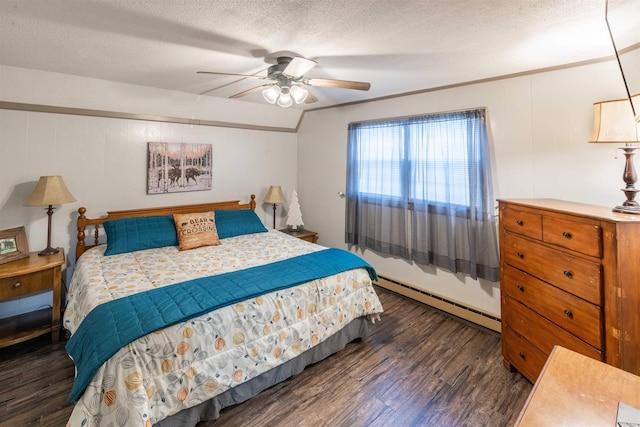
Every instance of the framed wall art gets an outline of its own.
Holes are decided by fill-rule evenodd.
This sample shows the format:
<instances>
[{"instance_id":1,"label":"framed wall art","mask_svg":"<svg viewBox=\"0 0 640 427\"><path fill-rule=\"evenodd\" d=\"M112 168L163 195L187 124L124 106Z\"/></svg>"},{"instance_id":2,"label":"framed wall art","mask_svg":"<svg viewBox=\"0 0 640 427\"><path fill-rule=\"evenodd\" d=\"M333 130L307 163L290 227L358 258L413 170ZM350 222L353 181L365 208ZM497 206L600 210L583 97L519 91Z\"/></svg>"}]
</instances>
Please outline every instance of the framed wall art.
<instances>
[{"instance_id":1,"label":"framed wall art","mask_svg":"<svg viewBox=\"0 0 640 427\"><path fill-rule=\"evenodd\" d=\"M23 258L28 257L29 255L28 241L26 235L25 226L15 228L0 230L0 264L6 263L12 261Z\"/></svg>"},{"instance_id":2,"label":"framed wall art","mask_svg":"<svg viewBox=\"0 0 640 427\"><path fill-rule=\"evenodd\" d=\"M212 186L212 144L153 142L148 142L147 189L147 194L158 194L191 191L211 190Z\"/></svg>"}]
</instances>

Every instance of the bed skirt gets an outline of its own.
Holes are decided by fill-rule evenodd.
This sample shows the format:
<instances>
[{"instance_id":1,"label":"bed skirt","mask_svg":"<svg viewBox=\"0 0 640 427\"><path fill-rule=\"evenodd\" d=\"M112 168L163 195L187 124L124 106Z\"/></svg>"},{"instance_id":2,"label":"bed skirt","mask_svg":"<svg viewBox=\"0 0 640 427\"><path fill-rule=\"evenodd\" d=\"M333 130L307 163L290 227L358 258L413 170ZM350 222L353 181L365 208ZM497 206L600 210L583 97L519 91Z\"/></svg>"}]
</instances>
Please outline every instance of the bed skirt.
<instances>
[{"instance_id":1,"label":"bed skirt","mask_svg":"<svg viewBox=\"0 0 640 427\"><path fill-rule=\"evenodd\" d=\"M246 382L224 392L194 407L185 409L174 415L155 424L154 427L194 427L198 422L217 419L222 409L241 403L247 400L274 385L280 383L301 372L308 366L320 361L341 350L350 342L367 336L368 330L368 321L365 316L355 319L338 332L319 344L296 357Z\"/></svg>"}]
</instances>

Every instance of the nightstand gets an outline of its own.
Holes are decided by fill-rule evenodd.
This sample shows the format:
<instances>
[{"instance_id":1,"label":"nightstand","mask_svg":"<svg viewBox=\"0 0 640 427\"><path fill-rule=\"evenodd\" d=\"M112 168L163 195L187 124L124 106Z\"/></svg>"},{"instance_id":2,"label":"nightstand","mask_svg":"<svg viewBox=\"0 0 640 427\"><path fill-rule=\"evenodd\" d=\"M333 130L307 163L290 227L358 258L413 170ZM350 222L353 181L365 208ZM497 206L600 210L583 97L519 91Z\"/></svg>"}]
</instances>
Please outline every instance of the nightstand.
<instances>
[{"instance_id":1,"label":"nightstand","mask_svg":"<svg viewBox=\"0 0 640 427\"><path fill-rule=\"evenodd\" d=\"M64 252L61 248L58 253L40 257L36 252L32 252L30 256L4 264L0 264L0 301L4 302L26 297L53 290L52 308L46 308L0 320L0 348L15 344L46 334L50 332L53 343L58 343L61 324L60 318L61 306L61 275L62 267L65 262Z\"/></svg>"},{"instance_id":2,"label":"nightstand","mask_svg":"<svg viewBox=\"0 0 640 427\"><path fill-rule=\"evenodd\" d=\"M293 231L288 229L282 229L278 230L284 233L312 243L316 243L318 238L318 233L316 232L304 229L300 230Z\"/></svg>"}]
</instances>

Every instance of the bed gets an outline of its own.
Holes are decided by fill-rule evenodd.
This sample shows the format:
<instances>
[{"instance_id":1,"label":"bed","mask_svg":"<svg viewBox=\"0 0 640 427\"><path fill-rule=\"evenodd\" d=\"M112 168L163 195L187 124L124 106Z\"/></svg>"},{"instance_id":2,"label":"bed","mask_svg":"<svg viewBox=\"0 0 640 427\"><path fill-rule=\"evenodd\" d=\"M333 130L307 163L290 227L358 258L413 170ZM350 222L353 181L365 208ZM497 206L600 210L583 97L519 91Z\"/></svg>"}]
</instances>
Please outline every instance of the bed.
<instances>
[{"instance_id":1,"label":"bed","mask_svg":"<svg viewBox=\"0 0 640 427\"><path fill-rule=\"evenodd\" d=\"M77 369L69 400L76 403L67 426L194 426L198 421L216 419L221 409L244 401L338 351L352 341L366 336L368 325L384 311L373 287L377 273L365 261L348 251L320 246L265 227L255 213L255 195L246 203L233 201L109 212L101 218L88 218L84 207L79 209L75 268L68 290L63 326L72 333L66 348Z\"/></svg>"}]
</instances>

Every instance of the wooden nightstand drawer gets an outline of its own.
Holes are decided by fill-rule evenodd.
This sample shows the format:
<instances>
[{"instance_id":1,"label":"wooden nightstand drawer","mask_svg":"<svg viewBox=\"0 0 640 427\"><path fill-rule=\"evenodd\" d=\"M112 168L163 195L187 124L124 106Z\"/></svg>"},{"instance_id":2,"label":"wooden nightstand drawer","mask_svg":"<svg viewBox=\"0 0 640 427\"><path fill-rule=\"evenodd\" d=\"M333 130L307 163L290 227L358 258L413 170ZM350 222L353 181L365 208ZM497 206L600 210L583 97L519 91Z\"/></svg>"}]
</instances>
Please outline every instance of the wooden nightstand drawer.
<instances>
[{"instance_id":1,"label":"wooden nightstand drawer","mask_svg":"<svg viewBox=\"0 0 640 427\"><path fill-rule=\"evenodd\" d=\"M507 265L503 272L502 288L507 295L531 308L544 317L575 335L589 344L597 348L602 348L601 315L601 308L525 273Z\"/></svg>"},{"instance_id":2,"label":"wooden nightstand drawer","mask_svg":"<svg viewBox=\"0 0 640 427\"><path fill-rule=\"evenodd\" d=\"M49 269L23 275L7 278L0 279L0 300L4 301L28 295L30 295L52 290L53 278L53 270Z\"/></svg>"}]
</instances>

